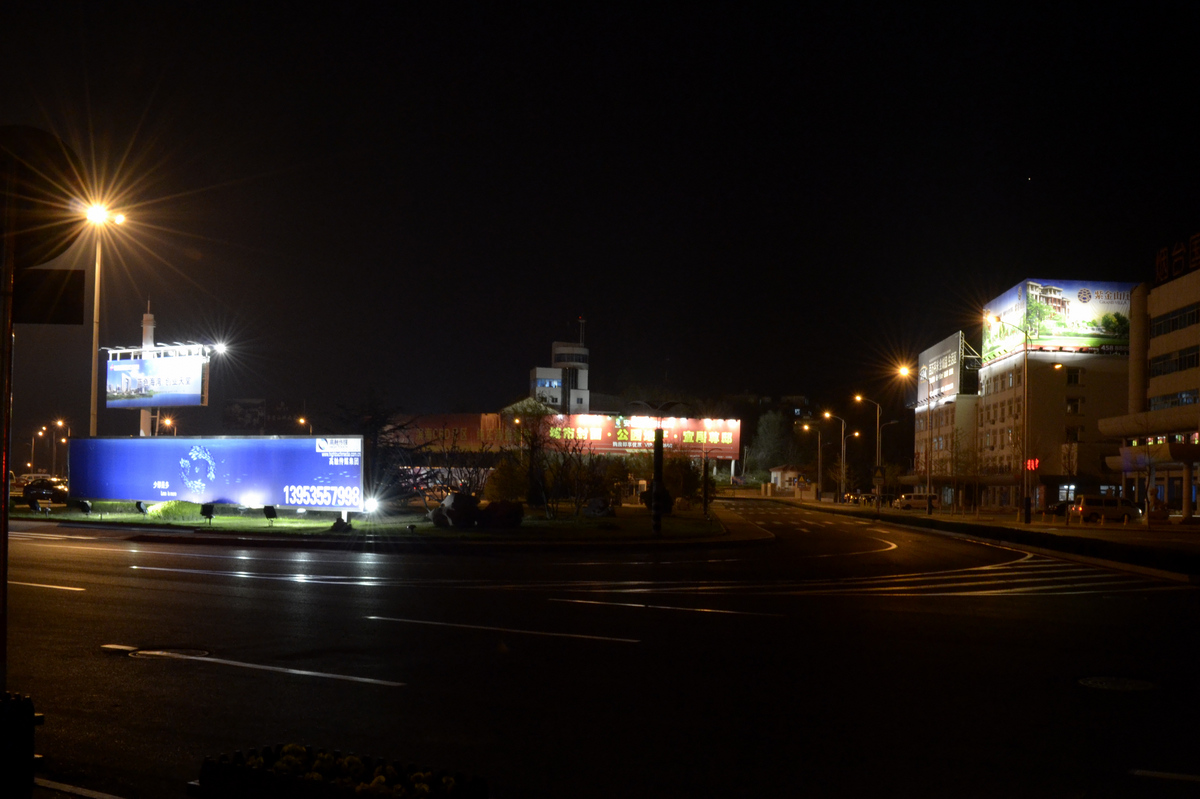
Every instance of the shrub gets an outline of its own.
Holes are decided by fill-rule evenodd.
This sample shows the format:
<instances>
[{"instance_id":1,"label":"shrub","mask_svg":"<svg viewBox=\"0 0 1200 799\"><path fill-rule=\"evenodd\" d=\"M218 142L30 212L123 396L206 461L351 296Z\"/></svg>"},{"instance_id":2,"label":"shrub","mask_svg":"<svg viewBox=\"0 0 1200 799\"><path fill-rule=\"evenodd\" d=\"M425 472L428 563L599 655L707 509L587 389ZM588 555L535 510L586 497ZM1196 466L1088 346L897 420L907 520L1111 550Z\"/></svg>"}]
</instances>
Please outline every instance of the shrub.
<instances>
[{"instance_id":1,"label":"shrub","mask_svg":"<svg viewBox=\"0 0 1200 799\"><path fill-rule=\"evenodd\" d=\"M195 503L174 500L168 502L152 504L147 508L147 517L165 521L188 521L200 519L200 505Z\"/></svg>"}]
</instances>

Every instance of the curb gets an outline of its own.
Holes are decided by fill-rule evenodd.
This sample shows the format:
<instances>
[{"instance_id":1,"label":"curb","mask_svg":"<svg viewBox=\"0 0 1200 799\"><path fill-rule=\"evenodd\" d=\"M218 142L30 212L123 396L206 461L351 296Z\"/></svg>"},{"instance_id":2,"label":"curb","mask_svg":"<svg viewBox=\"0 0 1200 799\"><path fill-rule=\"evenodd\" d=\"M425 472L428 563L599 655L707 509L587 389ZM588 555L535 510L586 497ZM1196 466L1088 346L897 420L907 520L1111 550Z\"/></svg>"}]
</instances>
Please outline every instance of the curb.
<instances>
[{"instance_id":1,"label":"curb","mask_svg":"<svg viewBox=\"0 0 1200 799\"><path fill-rule=\"evenodd\" d=\"M985 544L1005 546L1047 556L1062 558L1189 584L1200 584L1200 554L1183 553L1152 545L1124 543L1080 536L1064 536L1042 529L1018 530L1008 527L929 517L914 517L860 510L835 510L813 504L766 498L784 504L824 512L831 515L870 519L889 524Z\"/></svg>"}]
</instances>

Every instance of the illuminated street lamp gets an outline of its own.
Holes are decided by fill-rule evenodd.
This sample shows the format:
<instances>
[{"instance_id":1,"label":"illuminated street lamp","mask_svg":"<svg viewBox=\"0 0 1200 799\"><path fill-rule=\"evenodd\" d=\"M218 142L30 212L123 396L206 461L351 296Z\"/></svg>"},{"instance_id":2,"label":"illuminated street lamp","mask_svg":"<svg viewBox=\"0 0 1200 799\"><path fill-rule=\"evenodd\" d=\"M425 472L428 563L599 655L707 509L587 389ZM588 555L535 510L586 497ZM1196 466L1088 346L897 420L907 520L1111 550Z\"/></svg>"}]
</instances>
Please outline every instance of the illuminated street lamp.
<instances>
[{"instance_id":1,"label":"illuminated street lamp","mask_svg":"<svg viewBox=\"0 0 1200 799\"><path fill-rule=\"evenodd\" d=\"M311 420L309 420L304 417L299 417L297 421L299 425L303 426L307 425L309 434L311 437L313 430ZM518 425L520 420L517 420Z\"/></svg>"},{"instance_id":2,"label":"illuminated street lamp","mask_svg":"<svg viewBox=\"0 0 1200 799\"><path fill-rule=\"evenodd\" d=\"M38 437L43 437L47 429L44 425L41 429L36 431L31 437L30 471L35 471L33 466L36 462L36 441Z\"/></svg>"},{"instance_id":3,"label":"illuminated street lamp","mask_svg":"<svg viewBox=\"0 0 1200 799\"><path fill-rule=\"evenodd\" d=\"M169 428L172 432L173 436L177 435L178 426L173 418L169 417L165 417L161 419L161 423Z\"/></svg>"},{"instance_id":4,"label":"illuminated street lamp","mask_svg":"<svg viewBox=\"0 0 1200 799\"><path fill-rule=\"evenodd\" d=\"M817 501L821 502L821 489L823 478L823 460L822 462L823 451L821 441L821 432L820 428L813 428L807 423L802 426L805 431L812 429L816 430L818 437L818 453L817 476Z\"/></svg>"},{"instance_id":5,"label":"illuminated street lamp","mask_svg":"<svg viewBox=\"0 0 1200 799\"><path fill-rule=\"evenodd\" d=\"M857 430L842 437L841 470L841 489L844 501L845 494L846 472L846 441L851 438L856 438L861 435Z\"/></svg>"},{"instance_id":6,"label":"illuminated street lamp","mask_svg":"<svg viewBox=\"0 0 1200 799\"><path fill-rule=\"evenodd\" d=\"M881 415L881 405L873 400L868 399L861 395L854 395L855 402L867 402L875 405L876 409L876 439L875 437L876 448L875 467L877 471L881 465L880 427ZM876 498L876 507L878 510L880 503L881 490L879 485L874 485L874 491Z\"/></svg>"},{"instance_id":7,"label":"illuminated street lamp","mask_svg":"<svg viewBox=\"0 0 1200 799\"><path fill-rule=\"evenodd\" d=\"M126 217L122 214L111 214L104 206L96 204L89 207L86 214L87 221L95 227L95 274L93 318L93 348L89 434L93 438L97 435L98 393L99 371L98 365L100 352L99 341L99 321L102 254L102 229L110 223L119 225L125 223Z\"/></svg>"},{"instance_id":8,"label":"illuminated street lamp","mask_svg":"<svg viewBox=\"0 0 1200 799\"><path fill-rule=\"evenodd\" d=\"M842 448L842 454L841 471L839 483L839 494L838 503L844 502L845 488L845 442L846 434L845 432L846 424L845 420L827 411L823 414L826 419L837 419L841 422Z\"/></svg>"},{"instance_id":9,"label":"illuminated street lamp","mask_svg":"<svg viewBox=\"0 0 1200 799\"><path fill-rule=\"evenodd\" d=\"M1022 408L1022 443L1021 447L1022 493L1023 520L1025 524L1031 524L1031 500L1029 484L1029 448L1028 421L1030 409L1028 403L1029 379L1028 375L1029 351L1030 346L1028 330L1003 320L997 315L984 311L984 321L990 328L1002 324L1007 325L1022 334L1024 338L1022 387L1023 391Z\"/></svg>"}]
</instances>

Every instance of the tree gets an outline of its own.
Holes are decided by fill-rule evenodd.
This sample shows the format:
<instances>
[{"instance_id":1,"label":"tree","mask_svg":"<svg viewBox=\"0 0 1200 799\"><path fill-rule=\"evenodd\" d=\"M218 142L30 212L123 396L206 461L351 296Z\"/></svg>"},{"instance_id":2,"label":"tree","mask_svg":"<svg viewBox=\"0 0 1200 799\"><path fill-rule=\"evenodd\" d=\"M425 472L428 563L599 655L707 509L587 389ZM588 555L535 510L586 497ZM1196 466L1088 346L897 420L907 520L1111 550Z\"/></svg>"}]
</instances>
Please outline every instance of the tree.
<instances>
[{"instance_id":1,"label":"tree","mask_svg":"<svg viewBox=\"0 0 1200 799\"><path fill-rule=\"evenodd\" d=\"M791 420L778 411L771 411L760 416L747 459L747 469L755 471L765 470L797 460L799 455L799 447Z\"/></svg>"}]
</instances>

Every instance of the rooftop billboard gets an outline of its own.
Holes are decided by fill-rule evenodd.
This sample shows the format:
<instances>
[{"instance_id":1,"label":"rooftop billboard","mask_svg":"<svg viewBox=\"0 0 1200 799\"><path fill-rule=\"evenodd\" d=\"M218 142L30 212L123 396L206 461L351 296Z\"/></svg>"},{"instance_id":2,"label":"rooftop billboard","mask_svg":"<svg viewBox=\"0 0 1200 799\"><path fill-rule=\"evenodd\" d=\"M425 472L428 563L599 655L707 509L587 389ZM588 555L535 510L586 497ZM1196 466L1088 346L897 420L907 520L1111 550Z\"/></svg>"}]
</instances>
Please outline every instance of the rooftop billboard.
<instances>
[{"instance_id":1,"label":"rooftop billboard","mask_svg":"<svg viewBox=\"0 0 1200 799\"><path fill-rule=\"evenodd\" d=\"M917 388L917 404L923 404L931 398L936 399L955 396L962 391L963 341L963 333L959 331L933 347L922 352L919 357Z\"/></svg>"},{"instance_id":2,"label":"rooftop billboard","mask_svg":"<svg viewBox=\"0 0 1200 799\"><path fill-rule=\"evenodd\" d=\"M982 359L985 364L1023 349L1027 332L1030 350L1122 354L1128 354L1130 296L1137 283L1030 279L1019 284L990 302L984 309L985 317L1000 317L998 322L983 322Z\"/></svg>"},{"instance_id":3,"label":"rooftop billboard","mask_svg":"<svg viewBox=\"0 0 1200 799\"><path fill-rule=\"evenodd\" d=\"M157 502L175 500L260 507L268 505L316 510L359 511L363 509L362 437L163 437L70 439L69 446L69 479L72 498Z\"/></svg>"}]
</instances>

